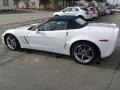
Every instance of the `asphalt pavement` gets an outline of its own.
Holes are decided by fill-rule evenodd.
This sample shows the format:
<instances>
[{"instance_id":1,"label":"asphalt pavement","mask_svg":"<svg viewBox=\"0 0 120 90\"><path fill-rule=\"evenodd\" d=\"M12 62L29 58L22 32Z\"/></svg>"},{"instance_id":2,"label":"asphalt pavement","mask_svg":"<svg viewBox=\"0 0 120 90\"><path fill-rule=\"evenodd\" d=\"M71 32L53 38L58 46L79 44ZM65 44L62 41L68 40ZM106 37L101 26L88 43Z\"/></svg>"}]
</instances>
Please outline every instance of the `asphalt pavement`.
<instances>
[{"instance_id":1,"label":"asphalt pavement","mask_svg":"<svg viewBox=\"0 0 120 90\"><path fill-rule=\"evenodd\" d=\"M0 25L13 24L19 23L23 22L23 23L27 21L40 20L38 19L48 18L50 15L50 18L53 14L53 12L48 11L50 12L46 11L32 10L27 11L23 12L23 11L20 13L16 13L16 11L11 13L12 14L0 14Z\"/></svg>"},{"instance_id":2,"label":"asphalt pavement","mask_svg":"<svg viewBox=\"0 0 120 90\"><path fill-rule=\"evenodd\" d=\"M101 64L97 64L85 65L78 64L74 62L72 58L68 56L55 54L54 53L44 52L32 50L28 50L24 49L19 51L12 51L7 48L3 45L1 39L0 42L0 90L119 90L120 88L120 32L119 34L116 49L111 57L104 59L101 60ZM0 15L0 36L4 31L8 29L22 26L27 24L39 22L38 21L37 19L41 19L44 17L39 17L41 16L45 16L45 14L40 12L36 13L35 17L38 13L42 14L34 19L33 15L32 17L33 13L29 13L29 17L26 17L29 19L24 20L20 20L21 15L14 14L14 15L9 14L5 15ZM114 15L108 15L104 17L101 17L89 22L103 22L116 23L120 28L120 14L116 14ZM48 16L45 17L49 17L51 16L51 12L46 12ZM10 19L4 19L8 17ZM14 16L16 19L13 20ZM19 19L17 19L18 15Z\"/></svg>"}]
</instances>

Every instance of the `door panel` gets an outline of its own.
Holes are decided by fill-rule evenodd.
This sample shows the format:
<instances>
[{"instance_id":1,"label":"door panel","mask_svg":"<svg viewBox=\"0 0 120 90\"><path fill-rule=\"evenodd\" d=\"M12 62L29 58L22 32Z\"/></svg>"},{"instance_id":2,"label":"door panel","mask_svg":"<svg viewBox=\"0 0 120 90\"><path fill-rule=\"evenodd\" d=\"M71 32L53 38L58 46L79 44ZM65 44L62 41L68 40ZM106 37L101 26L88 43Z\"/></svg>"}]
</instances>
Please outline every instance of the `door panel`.
<instances>
[{"instance_id":1,"label":"door panel","mask_svg":"<svg viewBox=\"0 0 120 90\"><path fill-rule=\"evenodd\" d=\"M66 40L66 31L67 23L64 21L48 21L43 24L37 27L37 29L36 29L37 31L34 31L29 34L28 41L31 48L34 49L49 51L55 52L59 52L63 51Z\"/></svg>"},{"instance_id":2,"label":"door panel","mask_svg":"<svg viewBox=\"0 0 120 90\"><path fill-rule=\"evenodd\" d=\"M56 31L42 31L38 32L34 31L36 32L31 32L28 38L28 41L31 49L35 49L49 51L57 52L61 52L62 49L63 51L66 39L66 30L57 31L59 30Z\"/></svg>"}]
</instances>

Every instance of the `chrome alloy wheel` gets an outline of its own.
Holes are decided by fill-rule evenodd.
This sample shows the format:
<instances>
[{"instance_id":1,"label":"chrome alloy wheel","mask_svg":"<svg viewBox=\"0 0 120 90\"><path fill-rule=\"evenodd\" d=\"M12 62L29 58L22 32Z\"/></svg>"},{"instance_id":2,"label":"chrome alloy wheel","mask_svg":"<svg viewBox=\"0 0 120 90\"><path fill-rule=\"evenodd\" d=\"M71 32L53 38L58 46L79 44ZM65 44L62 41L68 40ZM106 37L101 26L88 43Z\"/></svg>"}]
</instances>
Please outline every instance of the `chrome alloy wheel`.
<instances>
[{"instance_id":1,"label":"chrome alloy wheel","mask_svg":"<svg viewBox=\"0 0 120 90\"><path fill-rule=\"evenodd\" d=\"M9 48L14 50L15 49L16 49L17 44L15 38L11 36L8 36L6 39L6 43L8 47Z\"/></svg>"},{"instance_id":2,"label":"chrome alloy wheel","mask_svg":"<svg viewBox=\"0 0 120 90\"><path fill-rule=\"evenodd\" d=\"M92 60L94 57L94 53L92 52L94 52L92 48L90 46L86 45L79 45L75 47L74 52L74 56L76 59L77 60L82 63L87 63L91 61L92 61Z\"/></svg>"}]
</instances>

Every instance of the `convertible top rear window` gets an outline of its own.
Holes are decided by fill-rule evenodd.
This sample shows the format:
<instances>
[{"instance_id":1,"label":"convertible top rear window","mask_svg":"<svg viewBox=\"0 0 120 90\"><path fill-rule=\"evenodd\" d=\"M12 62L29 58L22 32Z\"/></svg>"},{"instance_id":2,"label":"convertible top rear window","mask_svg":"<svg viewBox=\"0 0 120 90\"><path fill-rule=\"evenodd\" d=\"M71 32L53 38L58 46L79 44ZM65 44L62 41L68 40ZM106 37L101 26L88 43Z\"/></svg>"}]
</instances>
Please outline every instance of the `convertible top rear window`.
<instances>
[{"instance_id":1,"label":"convertible top rear window","mask_svg":"<svg viewBox=\"0 0 120 90\"><path fill-rule=\"evenodd\" d=\"M83 25L87 22L82 19L78 18L79 19L74 20L81 25Z\"/></svg>"},{"instance_id":2,"label":"convertible top rear window","mask_svg":"<svg viewBox=\"0 0 120 90\"><path fill-rule=\"evenodd\" d=\"M87 22L80 18L78 18L68 23L67 29L76 29L85 27L87 24Z\"/></svg>"}]
</instances>

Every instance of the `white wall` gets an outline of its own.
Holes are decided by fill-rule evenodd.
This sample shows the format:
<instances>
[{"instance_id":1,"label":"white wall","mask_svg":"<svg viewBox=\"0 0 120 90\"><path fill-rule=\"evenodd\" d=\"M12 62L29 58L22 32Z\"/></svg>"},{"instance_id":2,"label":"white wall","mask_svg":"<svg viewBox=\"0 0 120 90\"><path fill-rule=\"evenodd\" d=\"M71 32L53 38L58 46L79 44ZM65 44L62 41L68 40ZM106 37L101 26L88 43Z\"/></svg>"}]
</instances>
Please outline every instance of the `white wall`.
<instances>
[{"instance_id":1,"label":"white wall","mask_svg":"<svg viewBox=\"0 0 120 90\"><path fill-rule=\"evenodd\" d=\"M19 1L18 8L26 8L26 6L24 2L22 0L20 3Z\"/></svg>"},{"instance_id":2,"label":"white wall","mask_svg":"<svg viewBox=\"0 0 120 90\"><path fill-rule=\"evenodd\" d=\"M8 0L9 5L8 6L4 6L3 4L3 0L0 0L0 10L12 9L16 9L15 8L13 0Z\"/></svg>"},{"instance_id":3,"label":"white wall","mask_svg":"<svg viewBox=\"0 0 120 90\"><path fill-rule=\"evenodd\" d=\"M29 4L29 8L32 9L39 9L39 0L29 0L29 2L27 2ZM20 1L18 5L18 8L28 8L26 6L26 1ZM33 4L34 2L34 6Z\"/></svg>"},{"instance_id":4,"label":"white wall","mask_svg":"<svg viewBox=\"0 0 120 90\"><path fill-rule=\"evenodd\" d=\"M35 8L38 9L39 7L39 0L30 0L30 6L31 8ZM35 2L35 6L32 5L32 2Z\"/></svg>"}]
</instances>

